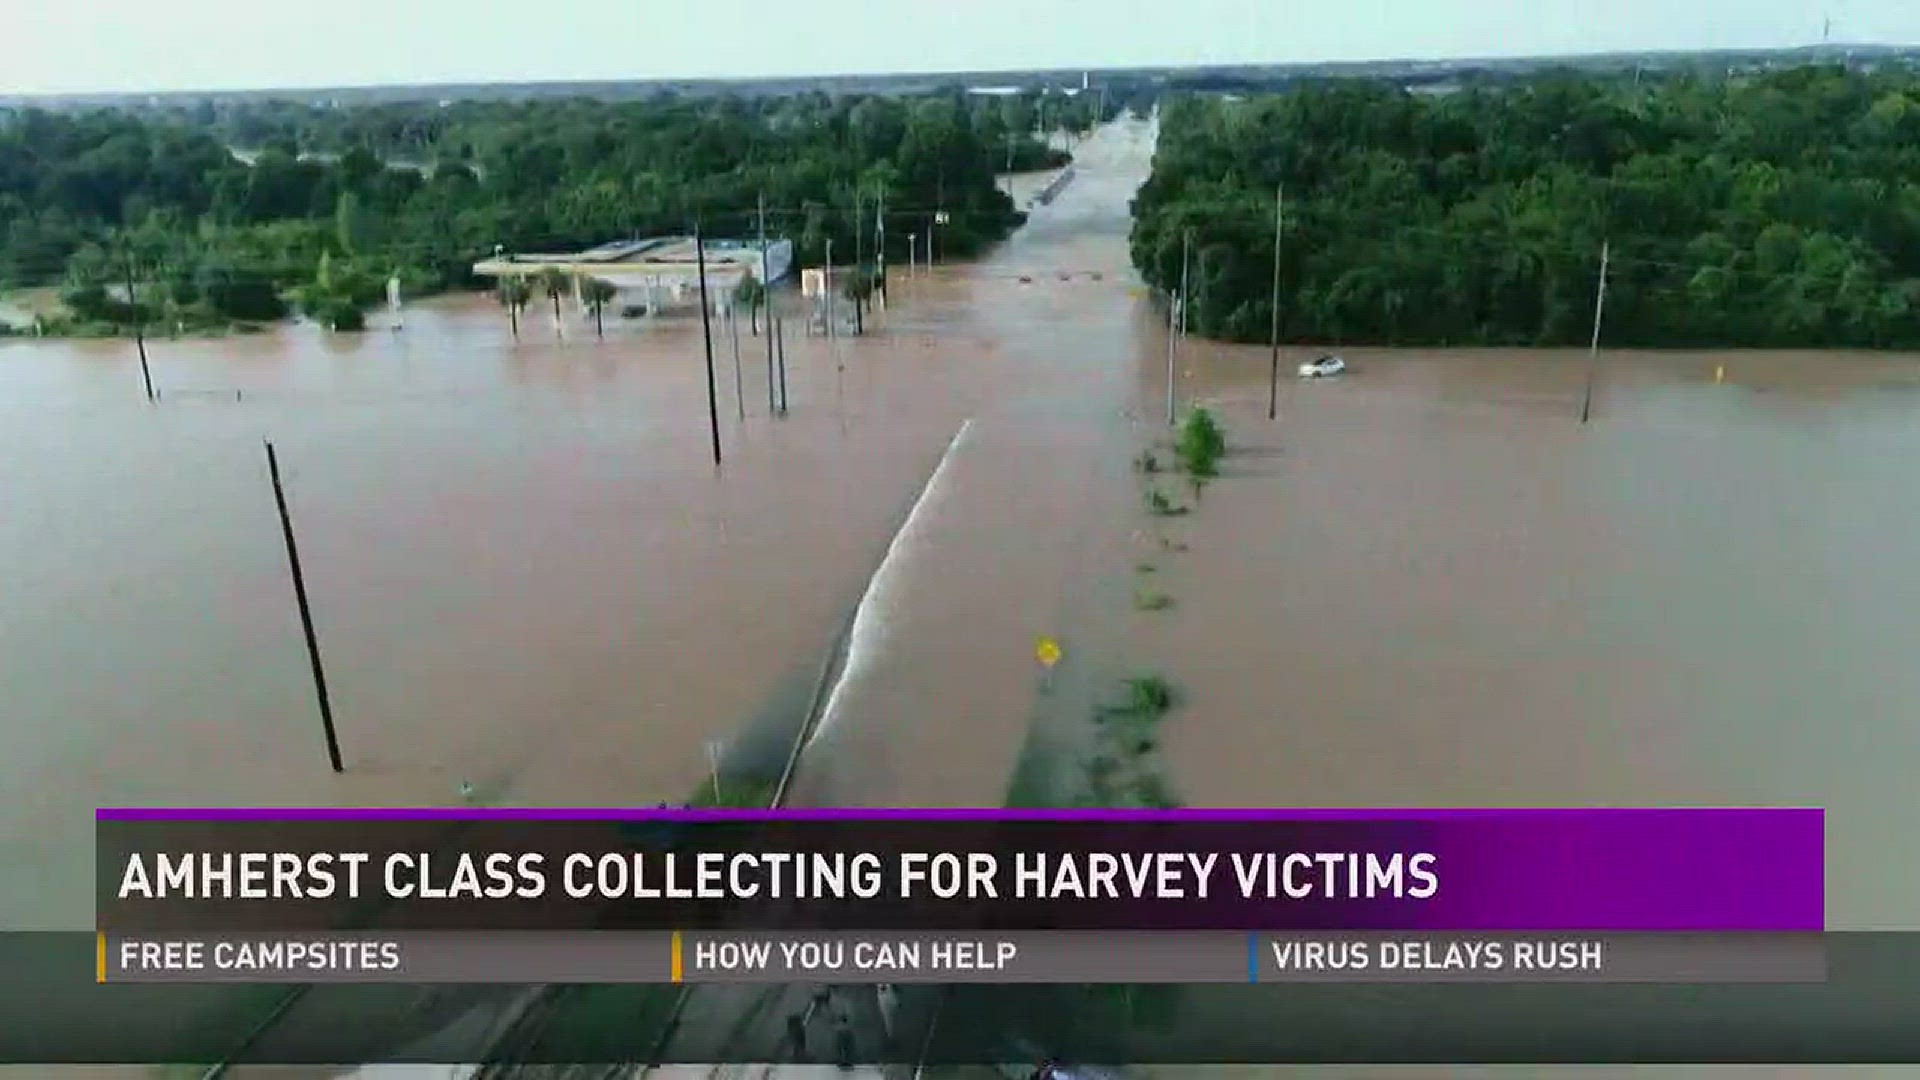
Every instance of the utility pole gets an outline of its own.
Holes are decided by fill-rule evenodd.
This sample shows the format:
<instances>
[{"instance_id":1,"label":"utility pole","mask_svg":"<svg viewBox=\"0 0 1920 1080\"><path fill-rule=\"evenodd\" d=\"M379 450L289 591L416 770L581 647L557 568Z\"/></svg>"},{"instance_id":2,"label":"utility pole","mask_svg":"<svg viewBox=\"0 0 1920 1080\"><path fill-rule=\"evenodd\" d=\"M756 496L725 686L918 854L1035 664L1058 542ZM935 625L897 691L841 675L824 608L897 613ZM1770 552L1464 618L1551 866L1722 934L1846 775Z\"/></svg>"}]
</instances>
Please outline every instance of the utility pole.
<instances>
[{"instance_id":1,"label":"utility pole","mask_svg":"<svg viewBox=\"0 0 1920 1080\"><path fill-rule=\"evenodd\" d=\"M144 342L143 322L135 289L135 281L131 251L128 247L124 252L125 281L135 340L147 401L151 405L156 399Z\"/></svg>"},{"instance_id":2,"label":"utility pole","mask_svg":"<svg viewBox=\"0 0 1920 1080\"><path fill-rule=\"evenodd\" d=\"M1585 388L1580 419L1581 424L1587 423L1590 418L1597 360L1597 351L1600 334L1610 258L1610 241L1603 241L1603 245L1599 279L1597 287L1594 318Z\"/></svg>"},{"instance_id":3,"label":"utility pole","mask_svg":"<svg viewBox=\"0 0 1920 1080\"><path fill-rule=\"evenodd\" d=\"M762 301L768 312L767 321L766 361L770 417L776 413L775 390L775 348L772 331L773 313L773 295L771 291L770 259L766 231L766 217L765 200L763 192L758 199L758 229L761 253Z\"/></svg>"},{"instance_id":4,"label":"utility pole","mask_svg":"<svg viewBox=\"0 0 1920 1080\"><path fill-rule=\"evenodd\" d=\"M1281 268L1281 239L1283 224L1284 184L1277 186L1272 277L1270 307L1270 377L1268 418L1273 421L1277 416L1277 391L1280 366L1280 354L1278 337L1279 323L1279 292Z\"/></svg>"},{"instance_id":5,"label":"utility pole","mask_svg":"<svg viewBox=\"0 0 1920 1080\"><path fill-rule=\"evenodd\" d=\"M713 344L711 330L704 246L700 223L696 221L694 230L705 358L707 389L709 404L712 456L717 468L721 463L722 456L717 409L717 394L714 367Z\"/></svg>"},{"instance_id":6,"label":"utility pole","mask_svg":"<svg viewBox=\"0 0 1920 1080\"><path fill-rule=\"evenodd\" d=\"M273 444L265 441L271 483L283 532L291 576L309 658L330 766L335 774L345 772L333 718L315 629L311 613L292 525Z\"/></svg>"},{"instance_id":7,"label":"utility pole","mask_svg":"<svg viewBox=\"0 0 1920 1080\"><path fill-rule=\"evenodd\" d=\"M776 319L774 326L778 347L779 412L782 417L787 416L788 406L784 341L784 319Z\"/></svg>"},{"instance_id":8,"label":"utility pole","mask_svg":"<svg viewBox=\"0 0 1920 1080\"><path fill-rule=\"evenodd\" d=\"M864 248L863 239L863 210L860 189L856 185L855 196L854 217L855 233L855 258L852 271L857 275L861 272L863 265Z\"/></svg>"},{"instance_id":9,"label":"utility pole","mask_svg":"<svg viewBox=\"0 0 1920 1080\"><path fill-rule=\"evenodd\" d=\"M1182 338L1187 337L1189 321L1188 315L1189 299L1189 274L1191 262L1190 253L1192 234L1191 228L1183 231L1180 318L1180 334Z\"/></svg>"},{"instance_id":10,"label":"utility pole","mask_svg":"<svg viewBox=\"0 0 1920 1080\"><path fill-rule=\"evenodd\" d=\"M744 422L745 414L743 380L740 347L737 330L737 317L735 305L730 296L727 320L735 374L737 415L739 421Z\"/></svg>"},{"instance_id":11,"label":"utility pole","mask_svg":"<svg viewBox=\"0 0 1920 1080\"><path fill-rule=\"evenodd\" d=\"M875 270L882 311L886 309L888 298L885 241L885 205L883 192L876 204L876 245L875 249L876 265Z\"/></svg>"},{"instance_id":12,"label":"utility pole","mask_svg":"<svg viewBox=\"0 0 1920 1080\"><path fill-rule=\"evenodd\" d=\"M831 338L834 333L834 284L833 280L832 239L828 238L825 242L825 262L824 273L826 334Z\"/></svg>"}]
</instances>

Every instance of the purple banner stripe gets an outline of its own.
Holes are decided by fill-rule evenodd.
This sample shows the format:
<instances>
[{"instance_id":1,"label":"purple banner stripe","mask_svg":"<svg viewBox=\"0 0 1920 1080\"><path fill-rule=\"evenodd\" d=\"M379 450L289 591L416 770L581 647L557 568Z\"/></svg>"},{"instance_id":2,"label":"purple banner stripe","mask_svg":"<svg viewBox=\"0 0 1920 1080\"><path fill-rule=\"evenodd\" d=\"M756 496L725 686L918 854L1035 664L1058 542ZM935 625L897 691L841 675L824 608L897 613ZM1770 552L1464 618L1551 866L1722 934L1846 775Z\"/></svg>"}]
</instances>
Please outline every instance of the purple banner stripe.
<instances>
[{"instance_id":1,"label":"purple banner stripe","mask_svg":"<svg viewBox=\"0 0 1920 1080\"><path fill-rule=\"evenodd\" d=\"M1057 810L850 808L771 810L623 808L101 808L99 821L164 831L167 822L235 824L236 831L260 834L343 822L362 823L371 834L383 823L429 821L491 823L510 832L514 824L643 821L840 823L879 831L947 823L956 844L1013 842L994 835L992 825L1003 822L1064 823L1051 840L1064 851L1215 851L1275 859L1277 851L1339 873L1350 883L1339 887L1332 877L1287 896L1268 887L1239 900L1225 893L1209 902L1138 911L1138 925L1253 927L1657 931L1816 931L1824 929L1824 810L1809 808L1606 808ZM1361 866L1379 867L1417 856L1431 860L1439 887L1430 895L1361 890Z\"/></svg>"},{"instance_id":2,"label":"purple banner stripe","mask_svg":"<svg viewBox=\"0 0 1920 1080\"><path fill-rule=\"evenodd\" d=\"M465 821L488 822L681 820L708 821L1033 821L1148 823L1199 822L1275 823L1288 822L1483 822L1495 820L1553 822L1633 822L1640 827L1657 827L1662 820L1694 822L1704 818L1762 829L1778 826L1821 827L1823 808L1739 807L1587 808L1571 807L1507 808L1198 808L1171 809L837 808L745 809L632 807L610 808L520 807L103 807L96 810L97 821Z\"/></svg>"}]
</instances>

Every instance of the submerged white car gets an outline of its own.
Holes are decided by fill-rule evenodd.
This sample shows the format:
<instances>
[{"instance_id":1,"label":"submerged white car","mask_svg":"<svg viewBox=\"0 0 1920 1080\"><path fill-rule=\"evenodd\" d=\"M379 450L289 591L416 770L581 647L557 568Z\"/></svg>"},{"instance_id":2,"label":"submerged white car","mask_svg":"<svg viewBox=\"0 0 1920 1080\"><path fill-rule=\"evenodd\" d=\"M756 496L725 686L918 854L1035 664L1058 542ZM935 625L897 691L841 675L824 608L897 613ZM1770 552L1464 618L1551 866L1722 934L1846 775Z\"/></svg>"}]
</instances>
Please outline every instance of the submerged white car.
<instances>
[{"instance_id":1,"label":"submerged white car","mask_svg":"<svg viewBox=\"0 0 1920 1080\"><path fill-rule=\"evenodd\" d=\"M1343 359L1332 355L1325 355L1299 366L1298 373L1301 378L1317 378L1335 376L1345 373L1348 368Z\"/></svg>"}]
</instances>

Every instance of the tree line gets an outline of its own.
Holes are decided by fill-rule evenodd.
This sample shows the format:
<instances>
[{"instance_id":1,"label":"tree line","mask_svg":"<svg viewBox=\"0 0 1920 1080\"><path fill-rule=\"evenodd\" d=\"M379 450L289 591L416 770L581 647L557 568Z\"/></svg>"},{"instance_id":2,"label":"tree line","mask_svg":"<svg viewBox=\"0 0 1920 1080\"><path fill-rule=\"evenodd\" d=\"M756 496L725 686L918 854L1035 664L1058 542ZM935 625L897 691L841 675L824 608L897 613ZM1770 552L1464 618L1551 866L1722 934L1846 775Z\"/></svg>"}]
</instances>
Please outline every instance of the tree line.
<instances>
[{"instance_id":1,"label":"tree line","mask_svg":"<svg viewBox=\"0 0 1920 1080\"><path fill-rule=\"evenodd\" d=\"M1242 100L1184 95L1165 102L1153 173L1136 198L1131 253L1148 282L1163 290L1178 289L1187 245L1190 325L1200 334L1265 342L1272 318L1276 202L1281 202L1278 317L1282 340L1415 345L1576 345L1590 337L1603 242L1611 248L1602 343L1620 346L1811 346L1911 348L1920 340L1920 76L1810 66L1723 77L1548 74L1520 83L1431 95L1361 80L1325 82Z\"/></svg>"},{"instance_id":2,"label":"tree line","mask_svg":"<svg viewBox=\"0 0 1920 1080\"><path fill-rule=\"evenodd\" d=\"M698 220L710 236L753 237L764 202L770 236L793 239L800 265L819 265L831 240L842 262L862 230L867 259L882 219L889 260L905 260L908 234L934 228L941 258L969 256L1009 232L1021 216L994 180L999 169L1059 166L1067 156L1037 138L1041 126L1084 131L1097 119L1088 107L1030 95L989 99L955 92L916 97L656 98L615 103L586 99L402 104L333 108L278 101L68 113L30 109L0 115L0 287L59 285L73 319L53 330L111 329L140 319L196 327L276 319L295 308L331 325L352 326L397 275L407 296L472 285L471 264L493 253L576 249L620 238L685 232Z\"/></svg>"}]
</instances>

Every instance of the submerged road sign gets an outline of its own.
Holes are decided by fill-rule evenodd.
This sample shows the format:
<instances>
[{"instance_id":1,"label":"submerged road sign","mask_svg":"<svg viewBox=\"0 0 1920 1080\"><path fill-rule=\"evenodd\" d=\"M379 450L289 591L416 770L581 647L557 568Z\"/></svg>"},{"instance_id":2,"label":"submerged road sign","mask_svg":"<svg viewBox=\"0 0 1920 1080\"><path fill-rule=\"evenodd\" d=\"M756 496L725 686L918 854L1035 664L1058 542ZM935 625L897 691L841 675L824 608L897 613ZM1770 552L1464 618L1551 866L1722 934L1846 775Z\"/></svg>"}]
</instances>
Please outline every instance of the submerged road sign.
<instances>
[{"instance_id":1,"label":"submerged road sign","mask_svg":"<svg viewBox=\"0 0 1920 1080\"><path fill-rule=\"evenodd\" d=\"M1059 662L1063 654L1059 645L1055 639L1043 636L1036 642L1036 657L1043 666L1050 670Z\"/></svg>"}]
</instances>

